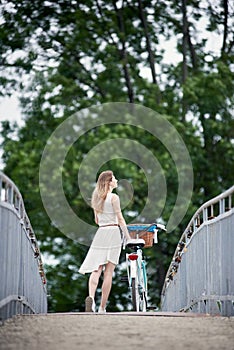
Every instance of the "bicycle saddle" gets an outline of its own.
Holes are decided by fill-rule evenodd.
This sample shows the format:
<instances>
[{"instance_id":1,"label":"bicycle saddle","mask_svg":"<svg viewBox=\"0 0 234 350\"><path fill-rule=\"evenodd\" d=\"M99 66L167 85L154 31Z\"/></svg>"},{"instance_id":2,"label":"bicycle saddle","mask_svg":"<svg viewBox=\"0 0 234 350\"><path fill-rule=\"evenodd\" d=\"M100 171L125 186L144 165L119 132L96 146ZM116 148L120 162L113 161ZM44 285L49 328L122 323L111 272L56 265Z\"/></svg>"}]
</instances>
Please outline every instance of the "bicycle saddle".
<instances>
[{"instance_id":1,"label":"bicycle saddle","mask_svg":"<svg viewBox=\"0 0 234 350\"><path fill-rule=\"evenodd\" d=\"M140 238L138 239L130 239L126 242L126 246L130 248L141 247L141 248L144 247L145 243L144 239L140 239Z\"/></svg>"}]
</instances>

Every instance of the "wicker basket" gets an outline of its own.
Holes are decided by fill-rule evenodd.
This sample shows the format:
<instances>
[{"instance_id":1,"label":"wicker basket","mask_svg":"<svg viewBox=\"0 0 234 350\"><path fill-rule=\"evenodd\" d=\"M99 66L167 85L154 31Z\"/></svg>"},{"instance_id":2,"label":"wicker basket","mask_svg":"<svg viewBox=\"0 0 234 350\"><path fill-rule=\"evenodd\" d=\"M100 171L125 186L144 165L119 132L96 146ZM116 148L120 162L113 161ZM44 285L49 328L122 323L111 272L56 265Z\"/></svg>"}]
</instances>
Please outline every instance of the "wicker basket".
<instances>
[{"instance_id":1,"label":"wicker basket","mask_svg":"<svg viewBox=\"0 0 234 350\"><path fill-rule=\"evenodd\" d=\"M127 225L130 236L135 239L138 238L144 239L145 243L145 244L144 248L148 248L153 246L154 238L154 232L147 231L147 228L152 225L135 224L131 224L133 225Z\"/></svg>"}]
</instances>

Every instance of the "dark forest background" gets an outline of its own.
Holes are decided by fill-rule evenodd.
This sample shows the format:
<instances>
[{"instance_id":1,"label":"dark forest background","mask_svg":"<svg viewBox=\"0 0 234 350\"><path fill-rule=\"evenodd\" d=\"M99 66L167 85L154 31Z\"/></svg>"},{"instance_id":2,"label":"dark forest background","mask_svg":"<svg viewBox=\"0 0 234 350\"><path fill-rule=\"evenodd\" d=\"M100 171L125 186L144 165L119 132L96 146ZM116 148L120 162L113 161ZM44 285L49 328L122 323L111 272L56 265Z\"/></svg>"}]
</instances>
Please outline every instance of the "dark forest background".
<instances>
[{"instance_id":1,"label":"dark forest background","mask_svg":"<svg viewBox=\"0 0 234 350\"><path fill-rule=\"evenodd\" d=\"M43 150L49 137L56 127L72 114L84 108L109 102L125 102L139 104L154 110L169 120L181 135L190 153L194 174L194 186L192 199L188 211L179 226L169 234L161 234L158 245L145 250L148 267L150 304L160 306L160 294L166 273L178 241L191 217L201 204L233 185L233 139L234 129L233 120L234 62L233 49L234 45L233 24L234 5L228 0L205 1L187 0L174 1L170 0L128 0L118 1L86 0L82 1L68 0L22 0L8 1L0 0L0 95L4 97L19 93L24 126L20 126L1 119L1 129L4 171L17 185L23 196L27 212L39 242L40 249L46 260L45 268L46 272L50 312L83 311L88 277L77 274L78 268L83 260L88 248L66 237L52 225L43 207L39 190L39 166ZM177 195L177 179L176 170L167 152L151 134L143 133L140 129L122 125L104 125L94 132L90 132L74 144L67 157L64 167L64 189L70 204L88 223L93 224L93 213L77 190L77 174L82 159L93 147L103 141L118 136L137 140L154 153L164 170L167 183L167 200L162 219L167 223ZM147 186L144 174L133 163L120 159L107 162L102 169L111 168L119 179L126 179L134 184L134 202L132 210L136 213L141 211L147 196ZM115 274L108 310L113 311L129 309L128 286L120 279L126 273L121 263ZM170 64L165 61L165 48L168 41L175 47L175 53ZM127 222L133 218L129 216L129 208L125 208L124 213ZM213 47L208 45L212 37ZM121 262L125 259L122 252Z\"/></svg>"}]
</instances>

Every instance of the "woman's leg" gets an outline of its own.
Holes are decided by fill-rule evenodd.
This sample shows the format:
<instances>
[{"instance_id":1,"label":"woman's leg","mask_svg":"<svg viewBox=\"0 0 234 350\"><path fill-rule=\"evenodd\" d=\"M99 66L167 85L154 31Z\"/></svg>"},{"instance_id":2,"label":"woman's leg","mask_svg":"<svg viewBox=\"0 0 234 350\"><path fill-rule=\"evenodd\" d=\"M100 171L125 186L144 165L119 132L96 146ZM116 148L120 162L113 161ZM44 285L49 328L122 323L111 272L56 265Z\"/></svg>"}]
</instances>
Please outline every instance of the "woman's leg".
<instances>
[{"instance_id":1,"label":"woman's leg","mask_svg":"<svg viewBox=\"0 0 234 350\"><path fill-rule=\"evenodd\" d=\"M102 309L105 309L106 305L110 292L112 285L112 279L114 270L116 265L110 262L109 262L105 265L104 278L102 286L102 292L101 303L100 305Z\"/></svg>"},{"instance_id":2,"label":"woman's leg","mask_svg":"<svg viewBox=\"0 0 234 350\"><path fill-rule=\"evenodd\" d=\"M99 279L103 269L103 265L100 265L97 271L93 271L90 276L89 281L89 296L91 296L94 300L96 291L98 285Z\"/></svg>"}]
</instances>

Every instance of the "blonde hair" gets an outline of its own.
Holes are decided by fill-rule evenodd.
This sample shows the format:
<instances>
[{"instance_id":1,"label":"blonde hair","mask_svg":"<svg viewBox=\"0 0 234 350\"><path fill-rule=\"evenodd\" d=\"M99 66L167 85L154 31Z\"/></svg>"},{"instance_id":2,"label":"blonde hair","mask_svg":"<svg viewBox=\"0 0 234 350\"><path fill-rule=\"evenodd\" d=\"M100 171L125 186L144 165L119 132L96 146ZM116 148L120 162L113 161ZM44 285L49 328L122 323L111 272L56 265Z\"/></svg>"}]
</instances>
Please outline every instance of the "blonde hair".
<instances>
[{"instance_id":1,"label":"blonde hair","mask_svg":"<svg viewBox=\"0 0 234 350\"><path fill-rule=\"evenodd\" d=\"M94 210L98 212L102 212L103 210L104 202L106 198L107 194L109 190L109 187L111 180L112 182L113 172L109 170L108 171L104 171L99 175L97 183L92 195L91 202L91 206Z\"/></svg>"}]
</instances>

